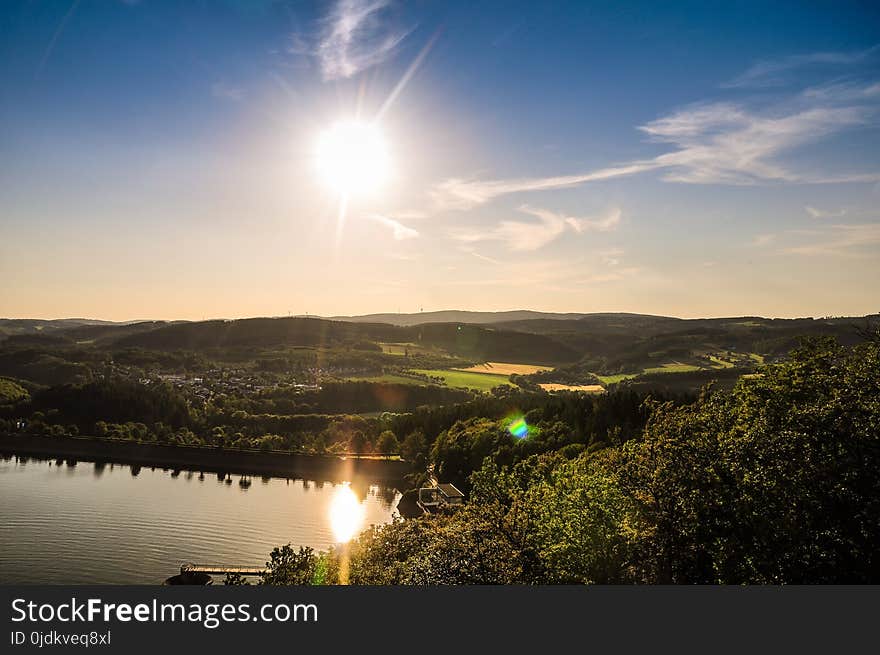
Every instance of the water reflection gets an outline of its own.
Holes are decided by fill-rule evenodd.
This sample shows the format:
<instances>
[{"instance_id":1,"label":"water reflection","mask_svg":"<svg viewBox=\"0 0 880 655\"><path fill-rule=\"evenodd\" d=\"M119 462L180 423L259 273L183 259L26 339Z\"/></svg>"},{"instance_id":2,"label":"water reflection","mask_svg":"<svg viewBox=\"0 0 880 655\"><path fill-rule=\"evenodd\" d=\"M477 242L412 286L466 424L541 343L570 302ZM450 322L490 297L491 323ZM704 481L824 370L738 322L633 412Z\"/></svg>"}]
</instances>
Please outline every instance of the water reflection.
<instances>
[{"instance_id":1,"label":"water reflection","mask_svg":"<svg viewBox=\"0 0 880 655\"><path fill-rule=\"evenodd\" d=\"M0 583L123 583L157 583L179 568L182 561L228 562L255 565L262 564L273 547L286 542L322 550L335 546L342 557L348 554L348 543L369 525L390 521L399 493L373 481L351 478L351 485L328 479L272 478L265 484L261 475L234 474L195 470L193 477L205 480L202 484L185 483L187 468L175 479L170 468L107 463L81 460L79 466L67 468L65 458L0 455L0 478ZM239 484L253 479L253 486Z\"/></svg>"},{"instance_id":2,"label":"water reflection","mask_svg":"<svg viewBox=\"0 0 880 655\"><path fill-rule=\"evenodd\" d=\"M337 543L348 543L363 527L365 515L365 509L350 486L346 484L338 487L330 504L329 513L332 530Z\"/></svg>"}]
</instances>

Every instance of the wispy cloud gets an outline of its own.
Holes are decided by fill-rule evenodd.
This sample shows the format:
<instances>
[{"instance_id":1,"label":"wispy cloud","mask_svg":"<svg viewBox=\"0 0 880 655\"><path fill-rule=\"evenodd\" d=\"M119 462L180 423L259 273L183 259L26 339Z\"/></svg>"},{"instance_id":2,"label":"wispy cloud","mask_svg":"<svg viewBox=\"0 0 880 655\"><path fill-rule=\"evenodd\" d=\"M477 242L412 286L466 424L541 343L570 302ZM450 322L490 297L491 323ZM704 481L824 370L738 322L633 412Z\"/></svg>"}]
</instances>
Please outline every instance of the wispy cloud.
<instances>
[{"instance_id":1,"label":"wispy cloud","mask_svg":"<svg viewBox=\"0 0 880 655\"><path fill-rule=\"evenodd\" d=\"M724 88L764 87L777 86L789 80L789 74L798 69L817 66L844 66L858 63L874 55L878 50L878 45L864 50L845 52L819 52L791 55L775 59L762 60L755 63L743 73L721 85Z\"/></svg>"},{"instance_id":2,"label":"wispy cloud","mask_svg":"<svg viewBox=\"0 0 880 655\"><path fill-rule=\"evenodd\" d=\"M569 230L578 233L590 231L609 231L615 229L620 222L621 210L616 207L600 217L578 218L547 210L523 205L518 210L537 218L537 221L504 220L492 229L484 231L461 231L453 233L453 238L466 243L485 241L502 241L511 251L532 251L542 248L556 239Z\"/></svg>"},{"instance_id":3,"label":"wispy cloud","mask_svg":"<svg viewBox=\"0 0 880 655\"><path fill-rule=\"evenodd\" d=\"M498 260L470 251L473 256L496 265L488 270L488 274L479 275L467 274L462 277L451 277L443 283L450 287L491 287L514 288L536 292L566 291L571 292L583 285L583 260L570 261L554 258L548 259L530 258L527 267L517 258L509 258L505 260Z\"/></svg>"},{"instance_id":4,"label":"wispy cloud","mask_svg":"<svg viewBox=\"0 0 880 655\"><path fill-rule=\"evenodd\" d=\"M809 101L842 103L847 102L869 101L880 96L880 82L847 80L843 82L838 81L826 84L809 87L802 92L803 98Z\"/></svg>"},{"instance_id":5,"label":"wispy cloud","mask_svg":"<svg viewBox=\"0 0 880 655\"><path fill-rule=\"evenodd\" d=\"M396 220L400 221L419 220L427 218L428 214L421 210L408 209L406 210L396 211L386 215Z\"/></svg>"},{"instance_id":6,"label":"wispy cloud","mask_svg":"<svg viewBox=\"0 0 880 655\"><path fill-rule=\"evenodd\" d=\"M805 183L826 181L825 177L791 171L778 160L780 155L799 146L813 142L848 127L866 124L875 113L874 108L859 106L820 106L804 108L779 108L765 112L751 111L742 106L726 103L716 103L687 108L638 128L656 141L674 145L677 150L658 156L654 161L658 166L669 169L663 179L674 182L745 185L767 182L792 182Z\"/></svg>"},{"instance_id":7,"label":"wispy cloud","mask_svg":"<svg viewBox=\"0 0 880 655\"><path fill-rule=\"evenodd\" d=\"M449 179L435 186L431 193L435 205L442 209L468 209L487 202L499 196L522 192L549 190L576 186L589 182L635 174L658 167L650 162L637 162L622 166L601 169L580 174L539 178L525 178L506 180L469 180L457 178Z\"/></svg>"},{"instance_id":8,"label":"wispy cloud","mask_svg":"<svg viewBox=\"0 0 880 655\"><path fill-rule=\"evenodd\" d=\"M469 254L483 261L490 263L494 265L502 265L501 261L491 257L482 254L476 251L472 250L468 250Z\"/></svg>"},{"instance_id":9,"label":"wispy cloud","mask_svg":"<svg viewBox=\"0 0 880 655\"><path fill-rule=\"evenodd\" d=\"M607 271L595 273L579 281L582 284L591 284L612 282L632 278L642 273L642 269L638 267L626 267L622 268L617 268Z\"/></svg>"},{"instance_id":10,"label":"wispy cloud","mask_svg":"<svg viewBox=\"0 0 880 655\"><path fill-rule=\"evenodd\" d=\"M752 240L751 245L758 247L764 247L772 243L776 238L776 234L760 234L755 236Z\"/></svg>"},{"instance_id":11,"label":"wispy cloud","mask_svg":"<svg viewBox=\"0 0 880 655\"><path fill-rule=\"evenodd\" d=\"M804 208L807 213L813 218L819 219L832 218L838 218L847 214L847 210L843 208L838 210L824 210L807 205Z\"/></svg>"},{"instance_id":12,"label":"wispy cloud","mask_svg":"<svg viewBox=\"0 0 880 655\"><path fill-rule=\"evenodd\" d=\"M625 252L619 248L611 248L600 252L599 255L604 265L609 266L617 266L620 262L620 258Z\"/></svg>"},{"instance_id":13,"label":"wispy cloud","mask_svg":"<svg viewBox=\"0 0 880 655\"><path fill-rule=\"evenodd\" d=\"M368 218L391 229L394 239L400 241L419 237L418 231L405 225L399 221L389 216L375 214L371 214Z\"/></svg>"},{"instance_id":14,"label":"wispy cloud","mask_svg":"<svg viewBox=\"0 0 880 655\"><path fill-rule=\"evenodd\" d=\"M829 183L880 182L880 172L830 174L795 170L781 158L795 148L818 141L847 129L872 124L877 118L880 92L875 93L876 82L847 85L848 92L840 97L828 94L801 92L769 107L751 107L742 103L717 102L691 105L638 127L652 142L670 145L672 150L650 159L638 160L573 175L501 180L448 179L436 185L431 192L434 205L440 209L468 209L507 194L564 188L656 170L664 171L662 179L671 182L699 184L748 185L775 183L817 184Z\"/></svg>"},{"instance_id":15,"label":"wispy cloud","mask_svg":"<svg viewBox=\"0 0 880 655\"><path fill-rule=\"evenodd\" d=\"M383 12L390 6L390 0L339 0L330 13L324 20L320 40L315 50L325 80L349 78L386 60L411 31L403 29L390 29L383 19Z\"/></svg>"},{"instance_id":16,"label":"wispy cloud","mask_svg":"<svg viewBox=\"0 0 880 655\"><path fill-rule=\"evenodd\" d=\"M794 237L808 237L808 242L783 248L782 252L788 254L816 256L823 255L827 256L850 257L876 256L876 249L880 244L880 223L869 223L865 224L843 224L833 225L821 230L806 230L791 232ZM865 251L873 249L870 253Z\"/></svg>"},{"instance_id":17,"label":"wispy cloud","mask_svg":"<svg viewBox=\"0 0 880 655\"><path fill-rule=\"evenodd\" d=\"M59 22L51 37L37 68L37 75L39 76L51 56L57 42L64 31L68 22L76 10L81 0L73 0L65 13Z\"/></svg>"},{"instance_id":18,"label":"wispy cloud","mask_svg":"<svg viewBox=\"0 0 880 655\"><path fill-rule=\"evenodd\" d=\"M244 99L245 95L244 89L240 87L234 86L225 82L219 81L221 82L216 82L211 85L211 93L214 97L224 99L236 101L240 101Z\"/></svg>"}]
</instances>

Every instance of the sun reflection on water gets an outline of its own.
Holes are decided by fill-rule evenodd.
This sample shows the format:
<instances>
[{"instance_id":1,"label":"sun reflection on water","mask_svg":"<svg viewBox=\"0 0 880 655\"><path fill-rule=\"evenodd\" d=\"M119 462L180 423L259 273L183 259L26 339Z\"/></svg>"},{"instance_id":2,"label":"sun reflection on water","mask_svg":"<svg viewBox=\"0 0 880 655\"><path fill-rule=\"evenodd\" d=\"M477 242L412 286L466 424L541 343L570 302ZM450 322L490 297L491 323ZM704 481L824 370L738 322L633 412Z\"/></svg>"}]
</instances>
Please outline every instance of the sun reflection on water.
<instances>
[{"instance_id":1,"label":"sun reflection on water","mask_svg":"<svg viewBox=\"0 0 880 655\"><path fill-rule=\"evenodd\" d=\"M362 530L365 519L365 508L349 485L345 484L337 488L330 505L329 516L332 529L336 543L348 543L357 533Z\"/></svg>"}]
</instances>

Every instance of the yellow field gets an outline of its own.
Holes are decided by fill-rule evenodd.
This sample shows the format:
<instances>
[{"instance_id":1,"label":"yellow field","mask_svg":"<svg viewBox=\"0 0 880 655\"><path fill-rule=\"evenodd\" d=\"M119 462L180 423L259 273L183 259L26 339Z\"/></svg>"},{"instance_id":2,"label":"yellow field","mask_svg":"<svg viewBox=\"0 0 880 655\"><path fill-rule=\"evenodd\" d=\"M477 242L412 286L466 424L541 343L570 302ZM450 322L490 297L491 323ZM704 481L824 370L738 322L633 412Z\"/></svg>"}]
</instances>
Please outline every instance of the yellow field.
<instances>
[{"instance_id":1,"label":"yellow field","mask_svg":"<svg viewBox=\"0 0 880 655\"><path fill-rule=\"evenodd\" d=\"M557 391L574 391L588 393L604 393L605 390L603 386L598 384L590 385L569 385L554 383L542 383L539 386L546 391L550 392Z\"/></svg>"},{"instance_id":2,"label":"yellow field","mask_svg":"<svg viewBox=\"0 0 880 655\"><path fill-rule=\"evenodd\" d=\"M552 367L530 365L526 364L507 363L497 362L488 362L467 368L453 369L466 372L492 374L508 376L512 374L527 375L547 370L551 370Z\"/></svg>"}]
</instances>

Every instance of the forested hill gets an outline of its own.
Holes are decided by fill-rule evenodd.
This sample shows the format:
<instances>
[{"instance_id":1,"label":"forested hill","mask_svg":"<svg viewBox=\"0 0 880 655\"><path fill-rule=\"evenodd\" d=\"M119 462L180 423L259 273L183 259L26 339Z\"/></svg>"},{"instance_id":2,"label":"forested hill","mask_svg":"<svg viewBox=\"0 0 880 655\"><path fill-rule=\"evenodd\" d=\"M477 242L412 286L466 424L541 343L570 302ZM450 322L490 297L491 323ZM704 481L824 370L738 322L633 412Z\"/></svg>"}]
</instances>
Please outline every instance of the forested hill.
<instances>
[{"instance_id":1,"label":"forested hill","mask_svg":"<svg viewBox=\"0 0 880 655\"><path fill-rule=\"evenodd\" d=\"M135 334L129 334L115 341L113 345L121 347L136 347L153 350L203 350L221 348L295 346L322 347L383 342L409 343L438 348L458 356L480 360L522 361L548 364L570 362L580 357L578 351L545 335L456 323L443 323L406 327L380 323L354 323L313 318L294 317L290 318L260 318L223 321L209 321L168 325Z\"/></svg>"},{"instance_id":2,"label":"forested hill","mask_svg":"<svg viewBox=\"0 0 880 655\"><path fill-rule=\"evenodd\" d=\"M757 366L784 358L806 336L831 336L844 346L858 343L866 326L878 323L879 316L826 318L771 319L756 317L689 319L631 314L592 314L569 318L510 318L511 314L538 314L531 311L480 315L507 319L493 324L442 322L413 325L367 322L336 321L313 317L259 318L189 322L92 323L78 320L50 321L0 320L0 375L42 384L55 384L88 380L104 361L141 366L147 361L165 361L170 369L190 368L228 357L241 362L270 358L258 365L273 369L296 366L289 349L310 349L312 358L333 351L337 368L385 373L406 369L443 369L484 362L505 362L529 365L561 366L565 369L534 382L580 384L595 384L594 375L604 376L605 385L640 376L639 382L674 390L684 385L691 390L716 379L735 381L741 375L754 372ZM162 354L145 356L144 351Z\"/></svg>"},{"instance_id":3,"label":"forested hill","mask_svg":"<svg viewBox=\"0 0 880 655\"><path fill-rule=\"evenodd\" d=\"M562 320L571 320L583 317L588 315L581 313L550 313L528 310L519 310L492 312L485 311L442 310L438 311L411 313L381 313L353 316L339 316L329 317L329 320L334 320L359 323L386 323L394 325L409 326L431 323L465 323L479 325L495 324L508 321L520 321L541 319Z\"/></svg>"},{"instance_id":4,"label":"forested hill","mask_svg":"<svg viewBox=\"0 0 880 655\"><path fill-rule=\"evenodd\" d=\"M47 320L43 319L16 319L0 318L0 339L4 336L36 334L44 334L83 326L102 325L116 325L109 321L76 318Z\"/></svg>"},{"instance_id":5,"label":"forested hill","mask_svg":"<svg viewBox=\"0 0 880 655\"><path fill-rule=\"evenodd\" d=\"M380 341L396 341L405 335L400 328L385 324L353 324L313 318L291 318L256 318L233 320L212 320L168 325L146 332L124 336L116 341L117 346L164 350L201 350L213 348L250 347L267 347L285 345L318 347L359 340Z\"/></svg>"}]
</instances>

